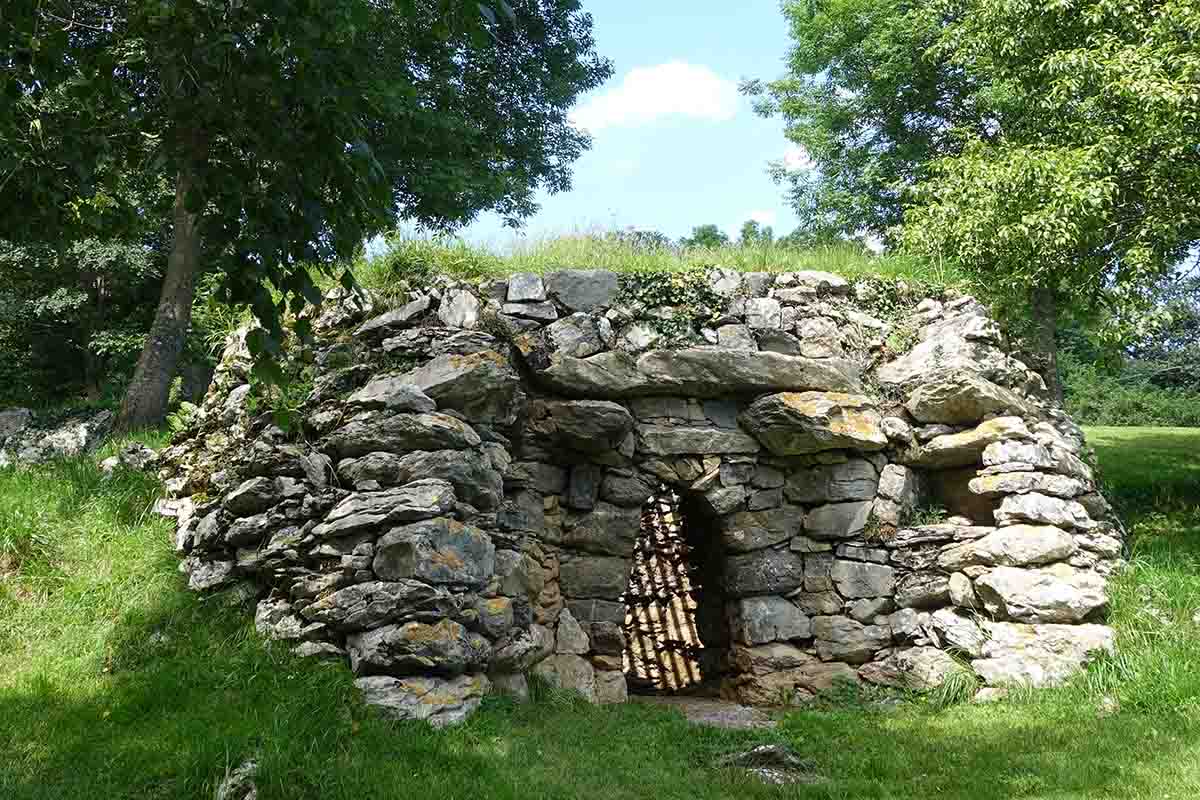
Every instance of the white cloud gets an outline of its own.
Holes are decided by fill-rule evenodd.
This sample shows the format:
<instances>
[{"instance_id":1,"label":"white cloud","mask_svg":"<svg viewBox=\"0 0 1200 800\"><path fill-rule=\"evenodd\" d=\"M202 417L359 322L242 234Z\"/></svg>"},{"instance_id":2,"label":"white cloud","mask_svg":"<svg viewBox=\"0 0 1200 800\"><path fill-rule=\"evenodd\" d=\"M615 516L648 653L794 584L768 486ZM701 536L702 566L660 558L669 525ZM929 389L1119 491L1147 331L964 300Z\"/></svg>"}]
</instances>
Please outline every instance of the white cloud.
<instances>
[{"instance_id":1,"label":"white cloud","mask_svg":"<svg viewBox=\"0 0 1200 800\"><path fill-rule=\"evenodd\" d=\"M805 148L800 145L790 145L785 151L783 159L784 165L788 170L793 172L806 171L814 168L815 163Z\"/></svg>"},{"instance_id":2,"label":"white cloud","mask_svg":"<svg viewBox=\"0 0 1200 800\"><path fill-rule=\"evenodd\" d=\"M595 133L607 127L643 125L663 116L674 115L714 121L730 120L737 112L738 94L735 82L720 77L708 67L680 62L670 62L653 66L635 68L626 74L620 85L588 100L571 114L571 121L578 127Z\"/></svg>"}]
</instances>

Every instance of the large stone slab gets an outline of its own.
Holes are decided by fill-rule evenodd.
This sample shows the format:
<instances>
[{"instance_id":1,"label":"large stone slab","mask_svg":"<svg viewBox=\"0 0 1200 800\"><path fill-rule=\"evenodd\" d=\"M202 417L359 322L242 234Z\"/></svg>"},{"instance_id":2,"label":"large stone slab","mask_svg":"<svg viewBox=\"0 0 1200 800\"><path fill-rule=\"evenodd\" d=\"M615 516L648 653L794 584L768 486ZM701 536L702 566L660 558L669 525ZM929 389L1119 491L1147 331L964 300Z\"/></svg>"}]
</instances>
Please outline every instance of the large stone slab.
<instances>
[{"instance_id":1,"label":"large stone slab","mask_svg":"<svg viewBox=\"0 0 1200 800\"><path fill-rule=\"evenodd\" d=\"M810 538L823 541L852 538L862 533L869 521L873 503L869 501L860 501L824 505L812 509L807 516L805 523L805 533Z\"/></svg>"},{"instance_id":2,"label":"large stone slab","mask_svg":"<svg viewBox=\"0 0 1200 800\"><path fill-rule=\"evenodd\" d=\"M748 553L727 557L724 578L726 593L733 597L767 594L783 594L802 587L804 580L804 560L802 554L784 550L763 549Z\"/></svg>"},{"instance_id":3,"label":"large stone slab","mask_svg":"<svg viewBox=\"0 0 1200 800\"><path fill-rule=\"evenodd\" d=\"M859 676L867 682L917 691L929 691L941 685L948 675L963 668L948 653L933 647L915 647L899 650L881 660L864 665L859 671Z\"/></svg>"},{"instance_id":4,"label":"large stone slab","mask_svg":"<svg viewBox=\"0 0 1200 800\"><path fill-rule=\"evenodd\" d=\"M839 616L818 616L813 619L813 633L818 654L823 661L840 661L851 664L861 664L871 660L878 651L889 646L892 640L892 632L889 626L865 625L847 617Z\"/></svg>"},{"instance_id":5,"label":"large stone slab","mask_svg":"<svg viewBox=\"0 0 1200 800\"><path fill-rule=\"evenodd\" d=\"M893 594L895 585L895 574L893 569L885 565L852 561L839 560L834 562L830 572L831 578L840 595L848 599L863 598L889 597Z\"/></svg>"},{"instance_id":6,"label":"large stone slab","mask_svg":"<svg viewBox=\"0 0 1200 800\"><path fill-rule=\"evenodd\" d=\"M1004 566L1015 567L1037 565L1066 560L1076 551L1076 544L1072 536L1057 527L1034 525L1014 525L998 529L980 538L947 548L938 558L938 565L943 569L952 571L973 565Z\"/></svg>"},{"instance_id":7,"label":"large stone slab","mask_svg":"<svg viewBox=\"0 0 1200 800\"><path fill-rule=\"evenodd\" d=\"M1068 476L1029 471L1016 471L980 475L970 480L968 489L973 493L987 497L997 497L1005 495L1035 493L1061 498L1074 498L1086 493L1089 487L1082 481Z\"/></svg>"},{"instance_id":8,"label":"large stone slab","mask_svg":"<svg viewBox=\"0 0 1200 800\"><path fill-rule=\"evenodd\" d=\"M1033 625L986 621L981 624L987 637L981 648L983 657L971 662L976 672L988 685L1025 685L1035 687L1051 686L1063 683L1079 671L1096 655L1115 652L1115 634L1110 627L1092 624L1076 625L1046 624Z\"/></svg>"},{"instance_id":9,"label":"large stone slab","mask_svg":"<svg viewBox=\"0 0 1200 800\"><path fill-rule=\"evenodd\" d=\"M592 510L576 519L564 530L561 543L565 547L590 553L628 557L632 554L635 542L640 531L641 508L617 506L603 501L596 504Z\"/></svg>"},{"instance_id":10,"label":"large stone slab","mask_svg":"<svg viewBox=\"0 0 1200 800\"><path fill-rule=\"evenodd\" d=\"M987 611L996 619L1035 623L1069 623L1080 622L1107 609L1108 601L1104 579L1094 573L1077 570L1064 564L1059 565L1039 570L998 567L974 580L976 592Z\"/></svg>"},{"instance_id":11,"label":"large stone slab","mask_svg":"<svg viewBox=\"0 0 1200 800\"><path fill-rule=\"evenodd\" d=\"M777 641L809 638L812 634L811 620L802 610L789 600L776 596L743 598L730 604L731 631L738 640L749 645L754 645Z\"/></svg>"},{"instance_id":12,"label":"large stone slab","mask_svg":"<svg viewBox=\"0 0 1200 800\"><path fill-rule=\"evenodd\" d=\"M957 371L938 374L921 383L910 396L905 406L918 422L957 425L975 424L989 416L1022 416L1031 412L1031 405L1013 392L990 381L975 372Z\"/></svg>"},{"instance_id":13,"label":"large stone slab","mask_svg":"<svg viewBox=\"0 0 1200 800\"><path fill-rule=\"evenodd\" d=\"M495 548L489 536L481 530L451 519L439 518L395 528L378 540L372 567L378 576L386 580L415 579L435 584L450 584L483 587L495 572Z\"/></svg>"},{"instance_id":14,"label":"large stone slab","mask_svg":"<svg viewBox=\"0 0 1200 800\"><path fill-rule=\"evenodd\" d=\"M1085 530L1095 526L1083 505L1076 501L1053 497L1034 492L1024 494L1006 496L1002 501L1000 507L994 514L998 525L1011 525L1023 522L1036 523Z\"/></svg>"},{"instance_id":15,"label":"large stone slab","mask_svg":"<svg viewBox=\"0 0 1200 800\"><path fill-rule=\"evenodd\" d=\"M873 499L878 491L882 493L880 477L872 463L864 459L850 459L841 463L821 465L794 470L787 475L784 493L793 503L825 503Z\"/></svg>"},{"instance_id":16,"label":"large stone slab","mask_svg":"<svg viewBox=\"0 0 1200 800\"><path fill-rule=\"evenodd\" d=\"M350 405L373 409L386 408L396 412L408 412L425 413L434 411L436 407L435 401L424 393L407 375L383 375L370 380L367 384L350 395L347 401Z\"/></svg>"},{"instance_id":17,"label":"large stone slab","mask_svg":"<svg viewBox=\"0 0 1200 800\"><path fill-rule=\"evenodd\" d=\"M375 581L351 585L320 597L300 611L301 616L311 622L323 623L340 630L353 631L379 626L385 622L419 620L427 622L454 615L459 609L459 604L446 589L413 580Z\"/></svg>"},{"instance_id":18,"label":"large stone slab","mask_svg":"<svg viewBox=\"0 0 1200 800\"><path fill-rule=\"evenodd\" d=\"M477 447L481 441L475 430L459 419L440 413L417 414L372 412L341 427L327 437L325 447L339 458L355 457L378 451L403 452L419 450L467 449Z\"/></svg>"},{"instance_id":19,"label":"large stone slab","mask_svg":"<svg viewBox=\"0 0 1200 800\"><path fill-rule=\"evenodd\" d=\"M493 349L466 355L451 354L437 357L423 366L409 372L403 377L439 404L440 409L454 409L477 421L490 421L505 420L510 416L514 395L519 385L519 378L506 358Z\"/></svg>"},{"instance_id":20,"label":"large stone slab","mask_svg":"<svg viewBox=\"0 0 1200 800\"><path fill-rule=\"evenodd\" d=\"M908 463L913 466L935 469L943 469L968 466L980 463L983 453L988 446L999 441L1018 438L1028 439L1032 436L1020 417L999 417L985 422L967 431L935 437L925 444Z\"/></svg>"},{"instance_id":21,"label":"large stone slab","mask_svg":"<svg viewBox=\"0 0 1200 800\"><path fill-rule=\"evenodd\" d=\"M371 676L357 679L354 684L362 692L365 703L377 707L384 715L401 720L422 720L434 727L442 727L461 723L479 707L490 686L488 679L483 674L467 674L451 678L429 677L396 678L384 676Z\"/></svg>"},{"instance_id":22,"label":"large stone slab","mask_svg":"<svg viewBox=\"0 0 1200 800\"><path fill-rule=\"evenodd\" d=\"M418 451L402 455L387 453L372 453L357 459L346 459L338 464L338 475L352 486L364 481L373 480L386 487L410 482L419 478L434 478L449 482L454 488L457 497L484 511L497 509L503 499L503 478L481 451L441 450L437 451Z\"/></svg>"},{"instance_id":23,"label":"large stone slab","mask_svg":"<svg viewBox=\"0 0 1200 800\"><path fill-rule=\"evenodd\" d=\"M804 512L802 508L794 506L782 506L777 508L758 511L742 511L725 516L721 521L722 539L727 552L747 552L783 542L799 534L802 529L804 520Z\"/></svg>"},{"instance_id":24,"label":"large stone slab","mask_svg":"<svg viewBox=\"0 0 1200 800\"><path fill-rule=\"evenodd\" d=\"M396 489L352 494L332 509L323 522L314 528L313 533L316 537L331 538L367 532L387 524L404 523L441 516L452 511L457 501L452 485L445 481L433 479L422 479Z\"/></svg>"},{"instance_id":25,"label":"large stone slab","mask_svg":"<svg viewBox=\"0 0 1200 800\"><path fill-rule=\"evenodd\" d=\"M616 300L620 290L619 278L616 273L604 270L566 270L552 273L545 277L545 283L548 293L573 312L582 311L590 311L610 305Z\"/></svg>"},{"instance_id":26,"label":"large stone slab","mask_svg":"<svg viewBox=\"0 0 1200 800\"><path fill-rule=\"evenodd\" d=\"M678 350L650 350L639 357L621 352L606 352L587 358L553 357L548 367L538 373L539 379L547 386L567 396L613 399L658 395L689 395L703 398L788 390L854 391L859 388L859 376L856 367L837 359L817 360L766 352L712 348L686 348Z\"/></svg>"},{"instance_id":27,"label":"large stone slab","mask_svg":"<svg viewBox=\"0 0 1200 800\"><path fill-rule=\"evenodd\" d=\"M541 401L533 403L530 408L531 428L534 432L575 451L583 453L606 453L618 448L634 426L634 419L626 408L614 402L601 400L575 400L571 401Z\"/></svg>"},{"instance_id":28,"label":"large stone slab","mask_svg":"<svg viewBox=\"0 0 1200 800\"><path fill-rule=\"evenodd\" d=\"M560 582L564 596L574 599L593 599L616 600L625 592L628 583L631 561L625 558L604 556L590 556L570 559L560 565Z\"/></svg>"},{"instance_id":29,"label":"large stone slab","mask_svg":"<svg viewBox=\"0 0 1200 800\"><path fill-rule=\"evenodd\" d=\"M832 392L785 392L764 396L752 404L740 415L741 422L775 455L800 455L836 449L851 449L867 451L881 450L888 445L881 428L881 416L866 396Z\"/></svg>"},{"instance_id":30,"label":"large stone slab","mask_svg":"<svg viewBox=\"0 0 1200 800\"><path fill-rule=\"evenodd\" d=\"M724 454L747 454L754 453L761 449L758 440L740 431L715 428L708 428L648 425L638 425L638 450L651 455L674 455L697 454L709 455Z\"/></svg>"}]
</instances>

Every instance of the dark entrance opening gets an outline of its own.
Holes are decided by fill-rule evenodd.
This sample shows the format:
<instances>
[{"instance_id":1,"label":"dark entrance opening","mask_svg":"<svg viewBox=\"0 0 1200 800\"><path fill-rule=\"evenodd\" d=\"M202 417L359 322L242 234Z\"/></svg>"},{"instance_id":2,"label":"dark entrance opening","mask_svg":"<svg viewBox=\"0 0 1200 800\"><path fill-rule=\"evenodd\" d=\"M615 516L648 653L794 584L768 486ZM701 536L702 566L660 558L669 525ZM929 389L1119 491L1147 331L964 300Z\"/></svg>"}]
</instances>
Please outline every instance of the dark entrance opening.
<instances>
[{"instance_id":1,"label":"dark entrance opening","mask_svg":"<svg viewBox=\"0 0 1200 800\"><path fill-rule=\"evenodd\" d=\"M624 601L626 606L624 668L631 694L718 694L727 642L721 575L720 541L711 519L695 501L664 485L645 504Z\"/></svg>"}]
</instances>

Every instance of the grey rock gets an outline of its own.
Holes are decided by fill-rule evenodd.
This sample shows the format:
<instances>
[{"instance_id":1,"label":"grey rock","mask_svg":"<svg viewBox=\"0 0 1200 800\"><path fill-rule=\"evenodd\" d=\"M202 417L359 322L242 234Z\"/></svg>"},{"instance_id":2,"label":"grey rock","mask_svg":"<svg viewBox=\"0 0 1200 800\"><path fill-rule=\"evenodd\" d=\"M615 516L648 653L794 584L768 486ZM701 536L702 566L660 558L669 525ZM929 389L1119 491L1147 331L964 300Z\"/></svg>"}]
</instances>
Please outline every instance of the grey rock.
<instances>
[{"instance_id":1,"label":"grey rock","mask_svg":"<svg viewBox=\"0 0 1200 800\"><path fill-rule=\"evenodd\" d=\"M866 682L918 691L929 691L942 685L948 675L963 669L950 655L934 647L915 647L898 650L879 661L864 665L859 671L859 676Z\"/></svg>"},{"instance_id":2,"label":"grey rock","mask_svg":"<svg viewBox=\"0 0 1200 800\"><path fill-rule=\"evenodd\" d=\"M0 412L0 443L11 437L15 437L21 434L31 426L33 421L33 414L29 408L8 408Z\"/></svg>"},{"instance_id":3,"label":"grey rock","mask_svg":"<svg viewBox=\"0 0 1200 800\"><path fill-rule=\"evenodd\" d=\"M1080 622L1105 610L1109 604L1104 579L1094 573L1079 571L1067 565L1061 564L1038 570L1029 570L1007 567L997 567L975 580L976 592L985 609L996 619L1035 623L1071 623Z\"/></svg>"},{"instance_id":4,"label":"grey rock","mask_svg":"<svg viewBox=\"0 0 1200 800\"><path fill-rule=\"evenodd\" d=\"M956 572L950 576L948 584L950 602L957 607L969 609L981 609L982 605L976 596L972 582L964 573Z\"/></svg>"},{"instance_id":5,"label":"grey rock","mask_svg":"<svg viewBox=\"0 0 1200 800\"><path fill-rule=\"evenodd\" d=\"M653 479L638 474L627 476L609 472L605 477L601 485L600 498L619 506L640 508L652 494L654 490Z\"/></svg>"},{"instance_id":6,"label":"grey rock","mask_svg":"<svg viewBox=\"0 0 1200 800\"><path fill-rule=\"evenodd\" d=\"M928 377L913 391L905 405L910 414L919 422L959 425L973 425L986 418L994 416L1022 416L1031 413L1030 404L1011 391L995 384L975 372L960 370L952 372L945 372Z\"/></svg>"},{"instance_id":7,"label":"grey rock","mask_svg":"<svg viewBox=\"0 0 1200 800\"><path fill-rule=\"evenodd\" d=\"M367 408L386 408L395 411L424 413L436 410L436 403L406 376L386 375L375 378L351 395L348 399L349 404Z\"/></svg>"},{"instance_id":8,"label":"grey rock","mask_svg":"<svg viewBox=\"0 0 1200 800\"><path fill-rule=\"evenodd\" d=\"M481 306L480 301L471 292L464 290L454 290L447 293L443 299L438 311L438 318L448 327L468 329L475 329L478 325Z\"/></svg>"},{"instance_id":9,"label":"grey rock","mask_svg":"<svg viewBox=\"0 0 1200 800\"><path fill-rule=\"evenodd\" d=\"M729 515L721 521L722 539L725 549L729 552L746 552L777 544L788 540L799 534L804 522L804 512L802 508L793 506L786 506L777 508L757 511L743 511Z\"/></svg>"},{"instance_id":10,"label":"grey rock","mask_svg":"<svg viewBox=\"0 0 1200 800\"><path fill-rule=\"evenodd\" d=\"M560 613L556 633L556 653L562 653L581 655L586 654L591 649L588 635L574 618L569 609L563 609Z\"/></svg>"},{"instance_id":11,"label":"grey rock","mask_svg":"<svg viewBox=\"0 0 1200 800\"><path fill-rule=\"evenodd\" d=\"M1115 634L1110 627L1095 624L1073 625L1030 625L999 622L983 622L987 639L983 646L983 657L974 661L971 666L987 684L1000 686L1019 685L1038 687L1060 685L1078 672L1096 655L1115 652Z\"/></svg>"},{"instance_id":12,"label":"grey rock","mask_svg":"<svg viewBox=\"0 0 1200 800\"><path fill-rule=\"evenodd\" d=\"M446 589L413 580L371 581L351 585L323 595L301 609L300 614L306 621L322 623L342 631L355 631L375 627L387 622L419 620L428 622L456 614L459 610L458 602Z\"/></svg>"},{"instance_id":13,"label":"grey rock","mask_svg":"<svg viewBox=\"0 0 1200 800\"><path fill-rule=\"evenodd\" d=\"M616 273L603 270L569 270L552 273L546 276L546 282L549 293L572 312L585 312L612 305L620 290L619 278Z\"/></svg>"},{"instance_id":14,"label":"grey rock","mask_svg":"<svg viewBox=\"0 0 1200 800\"><path fill-rule=\"evenodd\" d=\"M806 536L819 540L831 540L852 538L862 533L868 523L872 507L871 501L861 501L824 505L811 509L805 521Z\"/></svg>"},{"instance_id":15,"label":"grey rock","mask_svg":"<svg viewBox=\"0 0 1200 800\"><path fill-rule=\"evenodd\" d=\"M776 641L810 638L812 634L811 619L792 602L782 597L768 596L741 599L733 603L731 609L731 626L733 635L740 641L750 646Z\"/></svg>"},{"instance_id":16,"label":"grey rock","mask_svg":"<svg viewBox=\"0 0 1200 800\"><path fill-rule=\"evenodd\" d=\"M1084 507L1078 502L1045 495L1035 492L1025 494L1005 496L995 514L998 525L1011 525L1027 522L1070 528L1089 529L1095 526Z\"/></svg>"},{"instance_id":17,"label":"grey rock","mask_svg":"<svg viewBox=\"0 0 1200 800\"><path fill-rule=\"evenodd\" d=\"M573 401L549 401L532 405L531 415L542 418L536 429L548 438L572 450L584 453L606 453L618 448L634 426L633 417L626 408L614 402L599 400L577 400Z\"/></svg>"},{"instance_id":18,"label":"grey rock","mask_svg":"<svg viewBox=\"0 0 1200 800\"><path fill-rule=\"evenodd\" d=\"M782 594L801 587L804 583L804 556L789 550L782 551L764 549L728 557L725 566L725 589L728 596L737 597L761 594Z\"/></svg>"},{"instance_id":19,"label":"grey rock","mask_svg":"<svg viewBox=\"0 0 1200 800\"><path fill-rule=\"evenodd\" d=\"M1025 464L1038 469L1048 469L1053 467L1056 463L1045 446L1038 442L1018 440L1002 440L989 443L983 452L982 463L986 466L996 466L1016 463Z\"/></svg>"},{"instance_id":20,"label":"grey rock","mask_svg":"<svg viewBox=\"0 0 1200 800\"><path fill-rule=\"evenodd\" d=\"M930 616L930 625L945 648L958 651L972 658L979 658L983 653L987 637L983 629L973 620L965 615L950 609L939 609Z\"/></svg>"},{"instance_id":21,"label":"grey rock","mask_svg":"<svg viewBox=\"0 0 1200 800\"><path fill-rule=\"evenodd\" d=\"M415 579L435 584L457 584L471 586L484 586L495 572L495 548L490 538L483 531L456 521L440 518L395 528L379 539L373 563L374 572L384 580Z\"/></svg>"},{"instance_id":22,"label":"grey rock","mask_svg":"<svg viewBox=\"0 0 1200 800\"><path fill-rule=\"evenodd\" d=\"M753 453L761 449L757 439L742 432L712 428L697 428L651 425L639 425L637 430L639 450L652 455Z\"/></svg>"},{"instance_id":23,"label":"grey rock","mask_svg":"<svg viewBox=\"0 0 1200 800\"><path fill-rule=\"evenodd\" d=\"M431 298L427 295L422 295L401 307L374 318L360 326L353 334L357 337L382 338L408 325L413 322L431 308Z\"/></svg>"},{"instance_id":24,"label":"grey rock","mask_svg":"<svg viewBox=\"0 0 1200 800\"><path fill-rule=\"evenodd\" d=\"M181 567L188 576L188 589L199 592L215 590L231 584L235 581L235 573L236 567L233 561L201 559L193 556L184 560Z\"/></svg>"},{"instance_id":25,"label":"grey rock","mask_svg":"<svg viewBox=\"0 0 1200 800\"><path fill-rule=\"evenodd\" d=\"M352 669L358 675L377 674L401 675L431 672L455 675L480 669L487 664L491 654L491 646L483 636L470 632L460 624L448 619L444 619L434 624L413 621L399 625L389 625L349 635L346 641Z\"/></svg>"},{"instance_id":26,"label":"grey rock","mask_svg":"<svg viewBox=\"0 0 1200 800\"><path fill-rule=\"evenodd\" d=\"M378 451L401 452L415 450L467 449L477 447L481 441L474 429L457 419L440 413L418 414L387 414L373 412L354 420L333 432L326 440L327 449L340 458L355 457Z\"/></svg>"},{"instance_id":27,"label":"grey rock","mask_svg":"<svg viewBox=\"0 0 1200 800\"><path fill-rule=\"evenodd\" d=\"M605 350L605 346L595 321L590 315L580 312L559 320L548 326L546 333L556 352L570 357L585 358Z\"/></svg>"},{"instance_id":28,"label":"grey rock","mask_svg":"<svg viewBox=\"0 0 1200 800\"><path fill-rule=\"evenodd\" d=\"M624 673L618 670L597 670L594 675L595 693L595 699L598 704L618 704L625 703L628 698L628 689Z\"/></svg>"},{"instance_id":29,"label":"grey rock","mask_svg":"<svg viewBox=\"0 0 1200 800\"><path fill-rule=\"evenodd\" d=\"M438 403L439 409L456 409L476 421L505 421L511 416L514 397L519 384L519 378L505 357L492 349L464 356L456 355L440 356L403 376Z\"/></svg>"},{"instance_id":30,"label":"grey rock","mask_svg":"<svg viewBox=\"0 0 1200 800\"><path fill-rule=\"evenodd\" d=\"M740 350L758 350L758 344L749 326L732 324L722 326L717 329L718 345L724 348Z\"/></svg>"},{"instance_id":31,"label":"grey rock","mask_svg":"<svg viewBox=\"0 0 1200 800\"><path fill-rule=\"evenodd\" d=\"M708 348L686 348L678 350L652 350L638 357L619 352L605 352L586 359L557 358L537 376L549 387L566 395L608 399L670 394L681 394L704 398L785 390L809 390L852 391L859 386L857 370L837 359L814 360L772 353Z\"/></svg>"},{"instance_id":32,"label":"grey rock","mask_svg":"<svg viewBox=\"0 0 1200 800\"><path fill-rule=\"evenodd\" d=\"M1029 438L1030 434L1023 421L1017 417L999 417L982 423L975 428L958 433L938 436L927 442L919 451L916 457L909 462L913 466L944 469L978 464L986 448L993 443L1012 438Z\"/></svg>"},{"instance_id":33,"label":"grey rock","mask_svg":"<svg viewBox=\"0 0 1200 800\"><path fill-rule=\"evenodd\" d=\"M821 465L796 470L788 474L785 493L789 500L800 503L824 503L872 499L878 490L882 491L879 483L880 478L873 464L863 459L850 459L841 463Z\"/></svg>"},{"instance_id":34,"label":"grey rock","mask_svg":"<svg viewBox=\"0 0 1200 800\"><path fill-rule=\"evenodd\" d=\"M800 349L800 355L812 358L829 358L843 355L840 330L834 321L823 317L811 317L801 321L796 329L801 340Z\"/></svg>"},{"instance_id":35,"label":"grey rock","mask_svg":"<svg viewBox=\"0 0 1200 800\"><path fill-rule=\"evenodd\" d=\"M969 489L972 493L987 497L996 497L1011 494L1037 493L1066 499L1078 497L1086 491L1086 485L1083 481L1067 476L1028 471L1002 472L979 476L970 480Z\"/></svg>"},{"instance_id":36,"label":"grey rock","mask_svg":"<svg viewBox=\"0 0 1200 800\"><path fill-rule=\"evenodd\" d=\"M592 511L573 521L563 532L562 545L572 549L593 553L626 557L632 554L637 536L640 530L641 508L622 507L599 501Z\"/></svg>"},{"instance_id":37,"label":"grey rock","mask_svg":"<svg viewBox=\"0 0 1200 800\"><path fill-rule=\"evenodd\" d=\"M567 598L616 600L624 594L628 581L630 566L630 561L624 558L604 556L591 556L571 559L560 566L560 581L563 593ZM576 615L582 621L606 621L583 616ZM620 613L623 620L623 609Z\"/></svg>"},{"instance_id":38,"label":"grey rock","mask_svg":"<svg viewBox=\"0 0 1200 800\"><path fill-rule=\"evenodd\" d=\"M553 303L547 302L537 302L533 303L507 303L502 306L502 314L521 320L528 320L539 323L549 323L558 319L558 313Z\"/></svg>"},{"instance_id":39,"label":"grey rock","mask_svg":"<svg viewBox=\"0 0 1200 800\"><path fill-rule=\"evenodd\" d=\"M377 480L382 487L408 483L419 478L430 478L449 482L454 488L456 496L481 510L488 511L498 508L503 498L503 478L491 465L483 452L458 450L441 450L437 451L415 451L402 456L390 453L372 453L357 459L346 459L338 464L338 474L352 486L367 480Z\"/></svg>"},{"instance_id":40,"label":"grey rock","mask_svg":"<svg viewBox=\"0 0 1200 800\"><path fill-rule=\"evenodd\" d=\"M478 708L489 689L489 682L484 675L462 675L452 678L418 677L396 678L381 676L363 677L354 682L363 695L365 702L380 709L386 716L403 720L422 720L437 728L461 723Z\"/></svg>"},{"instance_id":41,"label":"grey rock","mask_svg":"<svg viewBox=\"0 0 1200 800\"><path fill-rule=\"evenodd\" d=\"M949 599L949 578L945 575L931 573L915 572L901 577L897 582L895 598L897 605L906 608L923 609L947 605Z\"/></svg>"},{"instance_id":42,"label":"grey rock","mask_svg":"<svg viewBox=\"0 0 1200 800\"><path fill-rule=\"evenodd\" d=\"M712 514L719 516L731 513L746 506L747 491L744 486L738 486L723 487L719 486L708 491L704 495L705 503Z\"/></svg>"},{"instance_id":43,"label":"grey rock","mask_svg":"<svg viewBox=\"0 0 1200 800\"><path fill-rule=\"evenodd\" d=\"M751 298L746 301L745 312L748 327L756 329L769 328L777 329L781 327L781 305L778 300L767 298Z\"/></svg>"},{"instance_id":44,"label":"grey rock","mask_svg":"<svg viewBox=\"0 0 1200 800\"><path fill-rule=\"evenodd\" d=\"M599 494L601 482L603 478L603 468L592 464L578 464L571 469L570 478L566 496L566 505L570 508L578 510L589 510L595 507Z\"/></svg>"},{"instance_id":45,"label":"grey rock","mask_svg":"<svg viewBox=\"0 0 1200 800\"><path fill-rule=\"evenodd\" d=\"M515 303L535 301L539 302L547 299L546 289L541 277L531 273L517 273L509 276L506 299L511 303Z\"/></svg>"},{"instance_id":46,"label":"grey rock","mask_svg":"<svg viewBox=\"0 0 1200 800\"><path fill-rule=\"evenodd\" d=\"M839 560L834 562L831 571L831 577L839 593L845 598L872 598L890 596L893 592L895 585L894 570L890 567L879 564Z\"/></svg>"},{"instance_id":47,"label":"grey rock","mask_svg":"<svg viewBox=\"0 0 1200 800\"><path fill-rule=\"evenodd\" d=\"M888 445L880 427L881 417L865 396L830 392L804 392L767 395L752 403L741 416L742 423L775 455L799 455L836 449L879 450Z\"/></svg>"},{"instance_id":48,"label":"grey rock","mask_svg":"<svg viewBox=\"0 0 1200 800\"><path fill-rule=\"evenodd\" d=\"M812 624L817 652L821 659L827 661L835 660L853 664L860 664L871 660L876 652L890 645L892 637L892 631L884 626L865 626L849 617L835 616L818 616L813 619Z\"/></svg>"},{"instance_id":49,"label":"grey rock","mask_svg":"<svg viewBox=\"0 0 1200 800\"><path fill-rule=\"evenodd\" d=\"M880 597L878 598L864 598L856 600L847 604L846 611L850 617L865 624L871 622L893 610L894 606L890 598Z\"/></svg>"},{"instance_id":50,"label":"grey rock","mask_svg":"<svg viewBox=\"0 0 1200 800\"><path fill-rule=\"evenodd\" d=\"M330 538L366 532L387 524L405 523L441 516L453 510L456 498L452 485L445 481L424 478L396 489L354 493L339 503L313 531L317 537Z\"/></svg>"},{"instance_id":51,"label":"grey rock","mask_svg":"<svg viewBox=\"0 0 1200 800\"><path fill-rule=\"evenodd\" d=\"M980 538L950 547L943 552L937 562L942 569L953 571L972 565L1007 566L1017 567L1044 564L1069 558L1076 551L1076 544L1071 535L1056 527L1039 525L1015 525L1008 527L1000 528Z\"/></svg>"},{"instance_id":52,"label":"grey rock","mask_svg":"<svg viewBox=\"0 0 1200 800\"><path fill-rule=\"evenodd\" d=\"M222 504L225 509L236 516L251 516L265 511L283 499L278 481L265 477L259 477L246 480L223 498ZM290 479L279 479L289 481L289 488L297 483ZM301 495L304 489L300 488Z\"/></svg>"}]
</instances>

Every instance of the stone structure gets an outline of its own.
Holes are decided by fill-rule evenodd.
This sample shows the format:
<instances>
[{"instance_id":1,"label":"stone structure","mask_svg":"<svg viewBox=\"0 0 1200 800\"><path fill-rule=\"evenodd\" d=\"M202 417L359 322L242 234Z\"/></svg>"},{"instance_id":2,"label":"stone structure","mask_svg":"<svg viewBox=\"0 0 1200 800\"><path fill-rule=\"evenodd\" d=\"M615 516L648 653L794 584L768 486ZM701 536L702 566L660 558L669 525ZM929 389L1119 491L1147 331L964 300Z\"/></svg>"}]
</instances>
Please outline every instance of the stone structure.
<instances>
[{"instance_id":1,"label":"stone structure","mask_svg":"<svg viewBox=\"0 0 1200 800\"><path fill-rule=\"evenodd\" d=\"M648 306L634 284L604 271L570 271L471 285L445 280L387 311L332 297L314 323L318 341L297 360L314 382L299 424L289 434L275 426L262 401L251 414L244 335L231 341L193 427L160 456L180 520L176 541L191 588L204 591L242 582L260 594L256 624L266 636L294 641L300 653L347 657L368 700L399 716L446 724L469 714L489 687L520 694L531 671L604 704L625 699L623 602L644 502L665 486L683 497L713 578L703 583L720 630L713 638L723 695L751 704L797 703L843 679L927 689L965 662L988 684L1054 684L1114 643L1103 624L1106 578L1120 562L1121 536L1093 482L1080 430L1043 400L1041 379L1007 351L1004 336L983 307L970 297L913 298L887 320L872 316L880 289L824 273L746 274L713 269L704 289L719 305L696 315L684 307ZM916 339L906 353L888 343Z\"/></svg>"}]
</instances>

